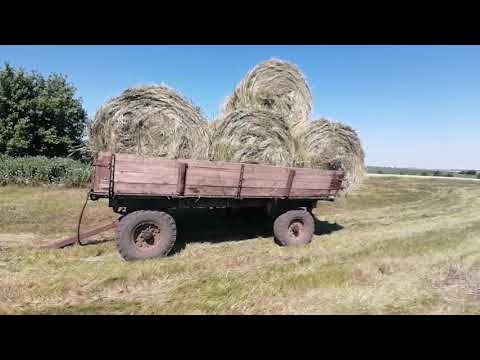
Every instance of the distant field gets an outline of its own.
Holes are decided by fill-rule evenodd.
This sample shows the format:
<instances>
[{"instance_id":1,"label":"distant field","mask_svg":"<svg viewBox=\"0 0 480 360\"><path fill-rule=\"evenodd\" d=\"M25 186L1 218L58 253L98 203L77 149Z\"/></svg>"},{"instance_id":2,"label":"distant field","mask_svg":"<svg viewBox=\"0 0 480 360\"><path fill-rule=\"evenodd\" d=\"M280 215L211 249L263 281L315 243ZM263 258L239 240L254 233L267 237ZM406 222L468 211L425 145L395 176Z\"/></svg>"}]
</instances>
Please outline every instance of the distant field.
<instances>
[{"instance_id":1,"label":"distant field","mask_svg":"<svg viewBox=\"0 0 480 360\"><path fill-rule=\"evenodd\" d=\"M372 174L386 174L407 175L430 176L456 177L459 178L477 178L478 171L476 174L469 174L457 172L450 170L441 170L423 169L407 168L387 167L371 166L367 166L367 173Z\"/></svg>"},{"instance_id":2,"label":"distant field","mask_svg":"<svg viewBox=\"0 0 480 360\"><path fill-rule=\"evenodd\" d=\"M406 177L410 178L427 179L450 179L455 181L459 180L460 181L464 180L467 181L480 181L480 178L473 177L469 176L458 176L453 177L439 176L434 176L410 175L390 174L367 173L367 176L374 177Z\"/></svg>"},{"instance_id":3,"label":"distant field","mask_svg":"<svg viewBox=\"0 0 480 360\"><path fill-rule=\"evenodd\" d=\"M473 314L480 314L480 187L477 181L460 181L455 179L369 176L359 190L345 199L334 203L323 203L315 210L318 220L315 239L309 246L294 248L281 248L274 244L270 230L254 214L240 218L227 218L221 213L183 213L178 215L180 241L173 256L167 258L133 263L124 262L118 254L114 242L109 241L83 247L74 247L62 250L40 250L33 247L74 233L77 219L86 190L49 187L26 188L11 186L0 188L0 314L36 313L59 314L67 313L138 314ZM84 229L110 221L114 216L104 202L89 203ZM107 233L95 240L112 240L113 234Z\"/></svg>"}]
</instances>

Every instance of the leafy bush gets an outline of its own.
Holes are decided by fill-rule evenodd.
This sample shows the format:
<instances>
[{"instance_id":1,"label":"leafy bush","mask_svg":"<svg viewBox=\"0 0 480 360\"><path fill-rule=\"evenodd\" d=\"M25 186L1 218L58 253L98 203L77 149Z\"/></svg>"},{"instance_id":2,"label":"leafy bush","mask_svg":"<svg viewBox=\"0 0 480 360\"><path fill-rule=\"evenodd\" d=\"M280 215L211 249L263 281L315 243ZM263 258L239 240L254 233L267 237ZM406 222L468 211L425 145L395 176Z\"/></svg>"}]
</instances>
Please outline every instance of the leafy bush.
<instances>
[{"instance_id":1,"label":"leafy bush","mask_svg":"<svg viewBox=\"0 0 480 360\"><path fill-rule=\"evenodd\" d=\"M22 69L16 69L5 63L5 68L0 70L0 153L12 156L67 156L70 152L83 144L82 138L87 121L87 114L82 105L82 100L76 97L76 88L68 82L66 76L59 74L52 74L47 77L35 72L28 72Z\"/></svg>"},{"instance_id":2,"label":"leafy bush","mask_svg":"<svg viewBox=\"0 0 480 360\"><path fill-rule=\"evenodd\" d=\"M385 173L381 170L379 170L378 169L377 174L383 174Z\"/></svg>"},{"instance_id":3,"label":"leafy bush","mask_svg":"<svg viewBox=\"0 0 480 360\"><path fill-rule=\"evenodd\" d=\"M63 184L70 187L79 187L87 185L90 179L92 170L90 164L67 158L49 158L41 156L33 157L20 157L16 158L4 155L0 155L0 185L2 186L11 184L32 186L44 184Z\"/></svg>"},{"instance_id":4,"label":"leafy bush","mask_svg":"<svg viewBox=\"0 0 480 360\"><path fill-rule=\"evenodd\" d=\"M477 177L477 179L480 179L480 172L478 172Z\"/></svg>"},{"instance_id":5,"label":"leafy bush","mask_svg":"<svg viewBox=\"0 0 480 360\"><path fill-rule=\"evenodd\" d=\"M448 173L447 172L446 177L454 177L454 174L452 173Z\"/></svg>"},{"instance_id":6,"label":"leafy bush","mask_svg":"<svg viewBox=\"0 0 480 360\"><path fill-rule=\"evenodd\" d=\"M434 171L433 176L442 176L442 174L439 170L435 170L437 171Z\"/></svg>"},{"instance_id":7,"label":"leafy bush","mask_svg":"<svg viewBox=\"0 0 480 360\"><path fill-rule=\"evenodd\" d=\"M428 176L429 175L427 171L426 173L425 171L421 173L421 176Z\"/></svg>"}]
</instances>

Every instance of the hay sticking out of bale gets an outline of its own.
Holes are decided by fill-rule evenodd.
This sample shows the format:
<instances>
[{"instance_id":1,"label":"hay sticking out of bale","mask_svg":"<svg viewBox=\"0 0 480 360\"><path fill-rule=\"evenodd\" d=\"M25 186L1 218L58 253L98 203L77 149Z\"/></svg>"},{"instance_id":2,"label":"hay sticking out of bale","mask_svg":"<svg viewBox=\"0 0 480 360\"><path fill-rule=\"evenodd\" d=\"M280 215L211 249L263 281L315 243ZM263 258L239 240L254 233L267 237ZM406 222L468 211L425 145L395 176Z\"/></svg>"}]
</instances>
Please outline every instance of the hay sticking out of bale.
<instances>
[{"instance_id":1,"label":"hay sticking out of bale","mask_svg":"<svg viewBox=\"0 0 480 360\"><path fill-rule=\"evenodd\" d=\"M326 119L320 119L312 122L304 127L302 136L307 156L307 162L311 167L330 170L343 170L346 174L344 182L344 193L348 192L356 188L360 184L364 174L364 152L358 134L350 127L344 124L337 122L333 122Z\"/></svg>"},{"instance_id":2,"label":"hay sticking out of bale","mask_svg":"<svg viewBox=\"0 0 480 360\"><path fill-rule=\"evenodd\" d=\"M89 146L93 152L106 151L130 153L171 158L185 158L202 159L207 157L209 145L209 130L207 121L202 115L200 109L168 86L141 86L128 89L119 96L112 99L98 110L91 128Z\"/></svg>"},{"instance_id":3,"label":"hay sticking out of bale","mask_svg":"<svg viewBox=\"0 0 480 360\"><path fill-rule=\"evenodd\" d=\"M245 77L239 84L232 95L228 97L222 111L224 115L236 110L251 108L269 110L283 114L292 126L304 121L308 121L312 110L312 96L309 87L303 74L296 65L281 60L271 59L255 66Z\"/></svg>"},{"instance_id":4,"label":"hay sticking out of bale","mask_svg":"<svg viewBox=\"0 0 480 360\"><path fill-rule=\"evenodd\" d=\"M239 109L228 113L217 120L214 125L210 156L211 160L256 163L284 166L292 166L295 161L296 144L285 118L282 114L260 109Z\"/></svg>"}]
</instances>

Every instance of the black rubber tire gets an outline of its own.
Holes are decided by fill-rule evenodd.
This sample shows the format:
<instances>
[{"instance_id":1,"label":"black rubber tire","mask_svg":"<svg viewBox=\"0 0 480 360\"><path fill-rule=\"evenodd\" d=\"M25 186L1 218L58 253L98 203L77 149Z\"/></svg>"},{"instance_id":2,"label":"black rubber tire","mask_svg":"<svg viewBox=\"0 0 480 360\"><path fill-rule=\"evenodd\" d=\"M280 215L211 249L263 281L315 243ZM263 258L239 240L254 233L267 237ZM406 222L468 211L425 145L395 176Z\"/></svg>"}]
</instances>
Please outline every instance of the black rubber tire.
<instances>
[{"instance_id":1,"label":"black rubber tire","mask_svg":"<svg viewBox=\"0 0 480 360\"><path fill-rule=\"evenodd\" d=\"M315 226L314 220L312 216L308 211L302 210L289 210L276 218L273 225L273 228L275 239L280 246L303 245L310 243L313 237Z\"/></svg>"},{"instance_id":2,"label":"black rubber tire","mask_svg":"<svg viewBox=\"0 0 480 360\"><path fill-rule=\"evenodd\" d=\"M117 248L121 256L127 261L138 260L167 256L172 249L176 240L177 234L176 223L172 216L167 213L159 211L147 211L140 210L128 214L121 219L117 228ZM136 228L142 224L154 224L160 231L159 239L151 246L146 249L141 249L134 244L133 239Z\"/></svg>"}]
</instances>

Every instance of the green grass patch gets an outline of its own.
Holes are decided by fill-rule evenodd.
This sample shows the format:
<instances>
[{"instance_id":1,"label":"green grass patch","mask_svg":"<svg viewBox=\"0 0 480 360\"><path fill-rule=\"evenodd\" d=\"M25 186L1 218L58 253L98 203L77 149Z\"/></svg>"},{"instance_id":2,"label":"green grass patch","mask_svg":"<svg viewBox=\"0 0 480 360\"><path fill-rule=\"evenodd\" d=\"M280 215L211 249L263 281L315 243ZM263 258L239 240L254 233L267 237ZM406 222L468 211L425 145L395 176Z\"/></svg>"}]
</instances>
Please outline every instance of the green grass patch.
<instances>
[{"instance_id":1,"label":"green grass patch","mask_svg":"<svg viewBox=\"0 0 480 360\"><path fill-rule=\"evenodd\" d=\"M62 184L68 187L81 187L88 184L91 176L92 170L90 164L78 161L68 158L48 158L43 156L29 157L12 157L4 155L0 155L0 186L11 185L33 186L42 185Z\"/></svg>"}]
</instances>

